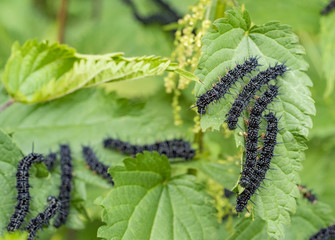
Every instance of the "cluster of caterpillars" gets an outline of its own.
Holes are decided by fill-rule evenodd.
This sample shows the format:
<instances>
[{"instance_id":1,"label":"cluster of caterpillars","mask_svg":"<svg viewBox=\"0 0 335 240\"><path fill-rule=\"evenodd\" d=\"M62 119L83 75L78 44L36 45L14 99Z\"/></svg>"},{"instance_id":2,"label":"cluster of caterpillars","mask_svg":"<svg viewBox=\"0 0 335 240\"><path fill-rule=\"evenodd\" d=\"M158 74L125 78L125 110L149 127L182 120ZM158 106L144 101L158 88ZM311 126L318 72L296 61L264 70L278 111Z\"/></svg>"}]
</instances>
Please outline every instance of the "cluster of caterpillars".
<instances>
[{"instance_id":1,"label":"cluster of caterpillars","mask_svg":"<svg viewBox=\"0 0 335 240\"><path fill-rule=\"evenodd\" d=\"M71 191L73 188L72 180L73 176L73 167L70 145L60 145L60 151L50 153L46 156L36 153L31 153L22 158L18 166L16 176L17 182L16 186L17 192L17 203L14 209L14 212L10 218L7 228L8 232L19 230L25 230L29 232L29 240L35 239L38 230L44 226L49 224L50 220L54 218L53 226L57 228L65 224L68 218L70 211ZM44 163L48 170L52 172L59 157L61 172L61 179L58 197L50 196L47 199L48 204L43 212L40 213L26 224L23 223L29 210L31 198L29 191L29 170L32 165L36 163ZM103 141L104 147L114 149L126 154L136 154L145 151L156 151L170 158L180 158L184 160L189 160L193 158L195 154L195 150L191 146L189 142L179 139L168 140L148 145L135 145L116 139L108 138ZM114 182L108 171L109 166L100 161L97 157L92 148L88 146L82 146L82 154L87 165L91 170L105 179L113 186Z\"/></svg>"},{"instance_id":2,"label":"cluster of caterpillars","mask_svg":"<svg viewBox=\"0 0 335 240\"><path fill-rule=\"evenodd\" d=\"M36 217L30 220L26 227L22 227L27 213L28 215L31 198L29 191L30 186L29 183L29 169L34 164L43 162L51 172L57 155L51 154L45 158L42 154L31 153L22 158L18 166L16 176L17 182L16 186L17 192L17 203L14 209L14 212L10 219L7 229L8 232L19 230L27 230L29 233L28 239L31 240L35 238L37 231L45 225L49 225L50 220L55 217L56 217L53 225L58 228L65 223L68 217L70 205L70 197L72 186L72 160L70 148L68 145L61 145L60 148L61 174L61 182L58 197L50 196L47 199L48 204L43 212L39 213Z\"/></svg>"},{"instance_id":3,"label":"cluster of caterpillars","mask_svg":"<svg viewBox=\"0 0 335 240\"><path fill-rule=\"evenodd\" d=\"M268 109L268 105L273 102L278 95L279 88L277 84L277 78L281 76L287 71L287 67L283 64L276 63L274 66L268 68L263 71L259 71L257 75L252 76L251 73L257 71L259 57L250 57L241 64L237 64L235 68L229 70L225 76L219 78L219 82L199 97L196 103L200 115L206 114L206 110L212 102L214 103L225 97L234 84L244 79L249 79L233 102L229 111L226 115L226 121L229 129L233 130L237 128L239 119L245 109L249 110L250 117L246 122L247 128L245 161L239 184L245 189L237 197L236 212L242 212L246 207L248 202L264 180L267 172L270 168L270 164L274 154L274 149L277 143L278 123L278 119L274 113L270 112L266 114L264 112ZM266 121L267 125L265 136L263 136L263 145L260 149L258 145L261 135L259 132L263 117ZM251 102L255 99L254 104L250 107ZM263 94L260 96L255 98L256 94Z\"/></svg>"}]
</instances>

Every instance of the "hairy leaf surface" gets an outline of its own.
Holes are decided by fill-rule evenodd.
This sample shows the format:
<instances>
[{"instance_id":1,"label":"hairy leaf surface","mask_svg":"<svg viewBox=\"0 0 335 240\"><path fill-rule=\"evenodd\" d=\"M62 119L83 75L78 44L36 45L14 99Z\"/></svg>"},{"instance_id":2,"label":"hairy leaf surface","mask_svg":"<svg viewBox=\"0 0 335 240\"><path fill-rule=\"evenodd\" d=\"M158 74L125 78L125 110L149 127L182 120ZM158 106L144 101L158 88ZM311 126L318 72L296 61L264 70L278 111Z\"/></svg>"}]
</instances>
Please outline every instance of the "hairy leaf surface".
<instances>
[{"instance_id":1,"label":"hairy leaf surface","mask_svg":"<svg viewBox=\"0 0 335 240\"><path fill-rule=\"evenodd\" d=\"M134 158L128 158L124 160L125 167L114 167L109 171L115 180L115 186L105 198L97 200L97 203L104 208L102 219L107 225L101 227L98 232L98 236L108 239L158 239L167 240L188 239L192 240L203 239L214 239L214 235L216 223L214 215L214 209L209 201L210 199L203 191L201 185L195 183L193 177L186 175L182 175L171 178L170 168L168 160L165 156L161 156L157 153L144 152L144 154L139 154Z\"/></svg>"},{"instance_id":2,"label":"hairy leaf surface","mask_svg":"<svg viewBox=\"0 0 335 240\"><path fill-rule=\"evenodd\" d=\"M14 212L14 208L17 202L16 199L17 194L16 185L16 173L19 162L23 157L23 155L21 151L13 140L1 130L0 133L0 157L1 155L0 163L1 167L0 182L1 188L4 194L0 199L1 206L0 211L0 226L1 232L5 230L9 222L9 219ZM31 200L30 205L30 214L27 215L25 221L26 223L34 216L43 211L47 203L47 196L57 196L60 179L60 175L59 172L55 172L52 176L48 174L42 174L46 169L43 164L36 164L31 167L30 172L29 184L32 186L30 189ZM80 224L73 224L79 218L74 214L71 215L67 224L74 228L79 228L83 226ZM72 200L79 200L76 197ZM73 214L78 211L73 210Z\"/></svg>"},{"instance_id":3,"label":"hairy leaf surface","mask_svg":"<svg viewBox=\"0 0 335 240\"><path fill-rule=\"evenodd\" d=\"M59 45L58 43L50 44L47 42L37 42L37 40L28 41L22 46L17 42L13 44L12 52L4 71L3 79L7 92L17 101L25 103L34 103L48 101L65 95L84 87L89 87L107 82L130 80L151 76L159 75L167 71L175 71L194 80L196 79L193 75L178 68L167 59L154 56L137 57L129 58L123 57L123 53L115 53L103 55L85 55L76 53L75 50L65 45Z\"/></svg>"}]
</instances>

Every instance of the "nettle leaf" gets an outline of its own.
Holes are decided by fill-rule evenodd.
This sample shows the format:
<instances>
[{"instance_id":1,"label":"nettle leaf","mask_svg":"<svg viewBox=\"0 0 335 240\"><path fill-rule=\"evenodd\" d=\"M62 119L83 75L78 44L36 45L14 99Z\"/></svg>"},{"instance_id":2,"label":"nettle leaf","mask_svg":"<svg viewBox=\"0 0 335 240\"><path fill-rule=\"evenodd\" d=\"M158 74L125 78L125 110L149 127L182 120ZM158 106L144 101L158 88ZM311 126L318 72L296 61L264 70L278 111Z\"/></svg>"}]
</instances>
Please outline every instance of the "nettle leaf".
<instances>
[{"instance_id":1,"label":"nettle leaf","mask_svg":"<svg viewBox=\"0 0 335 240\"><path fill-rule=\"evenodd\" d=\"M214 214L214 207L209 203L210 199L202 189L202 186L194 182L194 178L188 175L182 175L171 178L170 168L168 160L165 156L161 156L157 153L144 152L144 154L139 154L134 158L128 158L124 160L124 167L115 167L109 170L115 181L115 186L111 191L104 199L100 198L96 202L104 208L102 218L107 225L100 227L98 231L98 236L107 239L160 239L165 240L190 239L194 240L199 239L215 239L215 232L216 220Z\"/></svg>"},{"instance_id":2,"label":"nettle leaf","mask_svg":"<svg viewBox=\"0 0 335 240\"><path fill-rule=\"evenodd\" d=\"M0 157L1 155L0 164L0 180L1 188L5 196L0 198L0 203L2 207L0 210L0 234L5 230L9 221L10 217L14 213L14 208L17 202L16 199L17 194L16 187L16 179L15 177L18 165L23 156L22 152L13 140L0 129ZM30 175L29 182L32 187L30 189L31 200L30 205L30 211L26 218L26 223L44 209L47 204L47 196L58 196L60 179L60 170L55 171L51 174L43 174L47 168L42 163L33 165L30 171ZM79 220L78 211L73 207L66 226L73 228L83 228L82 220ZM71 200L74 202L84 200L82 197L75 197ZM80 183L76 178L73 183L77 187Z\"/></svg>"},{"instance_id":3,"label":"nettle leaf","mask_svg":"<svg viewBox=\"0 0 335 240\"><path fill-rule=\"evenodd\" d=\"M131 100L118 97L114 92L108 92L101 88L86 88L51 102L29 105L18 103L8 108L0 114L0 124L7 132L11 132L13 137L24 153L30 153L33 141L36 152L48 153L48 150L57 151L60 143L70 143L72 152L78 152L81 159L81 144L93 146L101 160L110 159L108 164L120 164L124 155L118 153L110 150L104 150L102 142L104 138L113 137L136 144L151 144L157 141L162 141L174 138L183 138L187 140L185 133L192 122L185 122L184 126L176 127L173 123L172 108L170 102L170 97L160 92L150 98L148 102Z\"/></svg>"},{"instance_id":4,"label":"nettle leaf","mask_svg":"<svg viewBox=\"0 0 335 240\"><path fill-rule=\"evenodd\" d=\"M211 178L224 186L228 189L232 189L236 183L236 176L238 176L240 172L240 167L236 164L238 163L237 159L231 159L224 161L225 160L220 160L216 162L208 162L202 161L204 162L199 163L198 169Z\"/></svg>"},{"instance_id":5,"label":"nettle leaf","mask_svg":"<svg viewBox=\"0 0 335 240\"><path fill-rule=\"evenodd\" d=\"M328 226L334 219L330 217L331 209L328 205L323 203L319 201L315 204L312 204L305 199L300 198L297 202L298 205L296 213L292 217L292 221L290 226L285 228L285 240L307 239L317 232L322 228ZM232 240L247 239L266 239L267 226L266 222L260 218L256 217L254 221L251 217L247 218L241 218L234 226L235 232L228 238Z\"/></svg>"},{"instance_id":6,"label":"nettle leaf","mask_svg":"<svg viewBox=\"0 0 335 240\"><path fill-rule=\"evenodd\" d=\"M15 177L17 165L23 156L18 146L14 143L12 139L1 130L0 131L0 166L1 164L0 171L0 184L3 194L3 195L0 199L0 205L2 206L0 209L0 229L1 233L6 228L9 221L10 216L13 214L16 201L16 195L17 193L15 188L16 184L16 180Z\"/></svg>"},{"instance_id":7,"label":"nettle leaf","mask_svg":"<svg viewBox=\"0 0 335 240\"><path fill-rule=\"evenodd\" d=\"M59 150L59 144L66 143L70 144L73 159L74 175L73 201L71 203L71 213L67 226L71 228L83 228L83 221L82 208L82 204L89 213L92 206L92 198L88 199L92 193L91 186L103 196L112 186L99 176L95 175L87 168L81 152L81 145L90 145L96 153L99 160L110 166L121 165L125 156L117 152L103 148L102 140L107 137L115 137L137 144L151 144L158 140L163 140L181 137L187 140L183 134L192 123L185 124L181 127L174 126L171 106L169 97L160 93L151 97L149 102L136 101L120 98L114 93L108 93L102 88L85 88L59 99L45 103L30 105L18 103L7 109L0 114L0 124L12 137L25 154L30 153L34 142L34 151L43 154ZM60 167L58 162L52 172L47 176L43 186L39 184L39 179L32 183L32 195L35 202L43 204L37 209L44 210L46 195L58 195L60 179ZM43 194L38 191L40 186L44 189ZM14 181L15 173L9 176Z\"/></svg>"},{"instance_id":8,"label":"nettle leaf","mask_svg":"<svg viewBox=\"0 0 335 240\"><path fill-rule=\"evenodd\" d=\"M266 224L267 226L266 221L262 220L262 219L257 217L253 220L250 218L242 218L235 224L234 229L235 230L231 236L228 238L231 240L240 240L247 239L254 240L263 239L267 239Z\"/></svg>"},{"instance_id":9,"label":"nettle leaf","mask_svg":"<svg viewBox=\"0 0 335 240\"><path fill-rule=\"evenodd\" d=\"M17 194L16 185L16 177L15 177L18 165L23 156L22 152L13 140L0 129L0 178L0 183L3 195L0 199L0 203L2 207L0 210L0 236L6 228L9 222L10 217L14 212L14 208L17 202L16 199ZM47 175L39 176L39 168L46 167L41 164L36 164L31 167L29 182L32 187L30 190L31 197L30 208L30 213L26 217L26 223L31 218L44 209L47 203L47 196L51 195L56 196L57 191L49 191L50 186L58 184L57 177L52 178Z\"/></svg>"},{"instance_id":10,"label":"nettle leaf","mask_svg":"<svg viewBox=\"0 0 335 240\"><path fill-rule=\"evenodd\" d=\"M308 239L322 228L326 227L333 223L334 219L331 215L332 211L329 205L319 201L316 202L316 204L312 204L305 199L299 199L297 203L298 203L298 207L296 213L292 217L292 221L290 226L285 229L286 230L285 239L293 239L291 240L300 239Z\"/></svg>"},{"instance_id":11,"label":"nettle leaf","mask_svg":"<svg viewBox=\"0 0 335 240\"><path fill-rule=\"evenodd\" d=\"M241 12L237 8L227 12L227 18L219 19L213 23L213 27L203 38L203 54L200 60L196 74L205 85L197 84L195 90L197 96L203 94L217 78L218 75L224 75L227 68L233 68L236 62L242 63L246 58L258 56L261 66L260 71L278 62L285 63L289 70L283 76L278 79L279 90L283 95L278 96L278 102L271 103L270 107L280 119L278 128L285 128L278 133L277 141L284 143L276 146L275 153L281 155L272 160L271 167L277 169L268 171L266 177L272 180L264 183L266 190L259 191L259 195L254 199L256 203L254 214L267 222L267 232L271 237L278 238L285 236L283 224L289 224L290 220L289 212L294 212L296 208L296 199L299 195L295 184L300 182L298 172L301 168L301 162L304 157L305 143L309 130L312 126L311 115L315 114L314 102L310 96L311 94L308 87L312 86L312 82L304 72L309 66L303 58L304 49L298 44L298 39L289 26L273 22L262 25L251 26L251 21L247 12ZM210 128L219 129L224 122L235 96L227 95L227 97L216 103L209 105L207 114L202 117L200 126L204 129ZM238 146L244 146L244 139L240 129L235 130L236 142ZM238 123L246 131L242 117ZM242 85L237 85L238 89Z\"/></svg>"},{"instance_id":12,"label":"nettle leaf","mask_svg":"<svg viewBox=\"0 0 335 240\"><path fill-rule=\"evenodd\" d=\"M335 19L335 15L334 13L330 13L330 14L323 17L321 17L320 24L321 30L320 41L322 53L322 69L325 77L327 81L327 86L326 90L325 95L328 96L333 92L335 79L335 73L334 64L333 64L335 60L335 31L333 26Z\"/></svg>"},{"instance_id":13,"label":"nettle leaf","mask_svg":"<svg viewBox=\"0 0 335 240\"><path fill-rule=\"evenodd\" d=\"M129 80L162 74L165 71L175 71L182 74L186 77L190 77L194 80L195 78L191 73L186 73L178 68L167 59L159 57L152 56L125 58L122 53L115 53L103 55L87 55L77 54L75 50L65 45L59 45L58 43L50 44L46 41L40 43L36 40L27 41L22 47L18 42L13 44L11 55L7 63L3 76L3 81L7 91L16 101L27 103L34 103L48 101L65 95L84 87L89 87L107 82Z\"/></svg>"}]
</instances>

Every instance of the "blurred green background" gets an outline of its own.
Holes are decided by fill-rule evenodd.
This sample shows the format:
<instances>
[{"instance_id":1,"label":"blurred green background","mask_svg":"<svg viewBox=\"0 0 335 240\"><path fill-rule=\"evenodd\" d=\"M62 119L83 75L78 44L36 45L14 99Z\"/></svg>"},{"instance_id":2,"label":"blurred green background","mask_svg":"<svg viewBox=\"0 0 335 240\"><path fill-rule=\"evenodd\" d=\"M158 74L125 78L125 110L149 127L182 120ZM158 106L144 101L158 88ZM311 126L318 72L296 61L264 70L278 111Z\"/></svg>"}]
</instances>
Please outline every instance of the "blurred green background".
<instances>
[{"instance_id":1,"label":"blurred green background","mask_svg":"<svg viewBox=\"0 0 335 240\"><path fill-rule=\"evenodd\" d=\"M100 54L112 52L124 52L126 56L156 55L169 57L173 48L173 34L169 31L165 31L163 25L158 23L144 24L137 20L130 5L121 0L0 0L0 71L1 73L10 54L11 45L14 41L18 41L22 44L28 39L36 38L40 40L58 41L61 37L60 29L64 31L63 42L76 49L79 53L94 54ZM304 1L288 0L242 0L237 3L244 4L255 24L262 24L272 20L277 20L282 23L291 25L295 33L300 37L300 41L306 51L306 59L310 65L308 73L314 85L311 89L312 95L316 105L317 114L313 119L314 126L311 130L306 159L303 163L304 168L301 173L302 184L313 190L318 198L332 207L334 217L335 181L335 163L334 159L335 149L335 98L333 93L325 98L326 80L321 69L323 64L320 27L320 11L327 1L320 0L308 0ZM111 87L122 97L130 98L150 95L158 89L163 89L163 77L127 82L114 83ZM133 0L134 4L140 14L145 17L163 11L155 0ZM67 239L96 239L96 229L101 224L98 220L88 224L84 231L71 231L67 233ZM195 4L197 0L165 0L175 11L179 16L183 16L187 11L189 6ZM60 12L62 4L66 4L66 19L64 28L60 27L61 18ZM89 199L95 199L93 190ZM52 239L62 239L61 234ZM225 2L219 0L215 2Z\"/></svg>"}]
</instances>

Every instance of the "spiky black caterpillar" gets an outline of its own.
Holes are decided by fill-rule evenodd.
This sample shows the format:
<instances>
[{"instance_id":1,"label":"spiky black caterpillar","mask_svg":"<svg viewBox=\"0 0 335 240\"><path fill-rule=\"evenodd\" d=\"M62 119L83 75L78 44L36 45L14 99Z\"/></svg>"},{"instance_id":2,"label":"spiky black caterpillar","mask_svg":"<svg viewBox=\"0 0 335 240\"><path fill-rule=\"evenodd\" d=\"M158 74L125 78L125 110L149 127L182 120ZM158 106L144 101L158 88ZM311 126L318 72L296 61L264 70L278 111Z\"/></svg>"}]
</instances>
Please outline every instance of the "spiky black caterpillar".
<instances>
[{"instance_id":1,"label":"spiky black caterpillar","mask_svg":"<svg viewBox=\"0 0 335 240\"><path fill-rule=\"evenodd\" d=\"M18 166L16 175L17 181L16 187L18 192L17 199L17 204L15 208L14 214L11 216L10 221L7 227L7 231L14 231L20 228L23 222L25 217L29 211L30 199L29 186L30 188L29 181L29 170L32 164L41 162L44 160L43 155L35 153L30 153L21 160Z\"/></svg>"},{"instance_id":2,"label":"spiky black caterpillar","mask_svg":"<svg viewBox=\"0 0 335 240\"><path fill-rule=\"evenodd\" d=\"M266 118L267 124L266 135L265 135L263 143L264 143L260 154L260 157L256 164L256 170L260 168L260 171L265 171L261 173L265 175L266 171L270 168L271 158L272 160L274 154L274 150L277 143L277 135L279 130L278 127L278 120L274 114L270 113L264 116L265 120Z\"/></svg>"},{"instance_id":3,"label":"spiky black caterpillar","mask_svg":"<svg viewBox=\"0 0 335 240\"><path fill-rule=\"evenodd\" d=\"M206 107L211 103L218 100L224 96L232 86L238 79L242 79L245 75L252 72L258 65L258 60L255 56L254 58L250 58L247 60L242 64L237 64L235 68L231 70L229 70L227 74L223 77L220 77L220 81L216 84L213 87L213 88L207 91L198 98L196 104L198 113L202 115L206 113Z\"/></svg>"},{"instance_id":4,"label":"spiky black caterpillar","mask_svg":"<svg viewBox=\"0 0 335 240\"><path fill-rule=\"evenodd\" d=\"M273 158L273 154L274 148L276 144L276 139L278 131L278 120L272 112L264 116L267 122L267 133L264 139L264 143L263 147L261 151L260 158L256 163L254 170L250 176L249 175L250 181L249 185L245 189L237 198L237 204L235 208L237 212L241 212L245 209L248 202L252 196L256 191L259 187L262 182L265 178L266 173L270 166L271 159Z\"/></svg>"},{"instance_id":5,"label":"spiky black caterpillar","mask_svg":"<svg viewBox=\"0 0 335 240\"><path fill-rule=\"evenodd\" d=\"M50 195L47 199L48 205L43 212L38 214L35 218L31 220L26 228L29 232L28 240L32 240L35 238L37 231L43 227L45 225L49 225L49 221L54 217L59 210L61 206L61 202L56 198Z\"/></svg>"},{"instance_id":6,"label":"spiky black caterpillar","mask_svg":"<svg viewBox=\"0 0 335 240\"><path fill-rule=\"evenodd\" d=\"M72 160L70 147L67 145L60 145L60 151L61 175L61 181L60 192L58 198L61 203L60 210L55 220L53 225L57 228L58 228L65 223L69 214L70 202L70 197L72 186Z\"/></svg>"},{"instance_id":7,"label":"spiky black caterpillar","mask_svg":"<svg viewBox=\"0 0 335 240\"><path fill-rule=\"evenodd\" d=\"M246 159L242 173L242 176L239 183L243 188L247 187L250 183L250 177L252 176L258 154L258 145L257 147L258 139L258 134L260 126L262 114L266 109L267 107L274 99L278 94L278 87L275 85L269 85L269 89L259 98L257 99L255 104L251 110L248 126L248 129L246 143Z\"/></svg>"},{"instance_id":8,"label":"spiky black caterpillar","mask_svg":"<svg viewBox=\"0 0 335 240\"><path fill-rule=\"evenodd\" d=\"M310 191L312 190L308 190L306 186L297 184L297 186L299 190L303 197L307 199L307 200L313 204L315 204L317 202L317 198L316 195L315 195Z\"/></svg>"},{"instance_id":9,"label":"spiky black caterpillar","mask_svg":"<svg viewBox=\"0 0 335 240\"><path fill-rule=\"evenodd\" d=\"M331 0L329 4L321 11L321 15L326 15L330 12L335 8L335 0Z\"/></svg>"},{"instance_id":10,"label":"spiky black caterpillar","mask_svg":"<svg viewBox=\"0 0 335 240\"><path fill-rule=\"evenodd\" d=\"M195 154L195 150L191 146L189 142L180 139L168 140L161 142L156 142L155 144L147 145L133 145L129 143L119 140L111 138L108 138L103 141L104 148L108 148L115 149L123 153L135 155L135 154L140 153L144 151L156 151L167 156L169 158L182 158L186 160L189 160L193 158Z\"/></svg>"},{"instance_id":11,"label":"spiky black caterpillar","mask_svg":"<svg viewBox=\"0 0 335 240\"><path fill-rule=\"evenodd\" d=\"M232 106L227 115L227 119L226 121L230 130L235 130L237 125L238 119L241 115L241 114L245 107L249 104L251 99L261 87L268 83L272 80L274 80L279 76L283 75L287 71L287 67L283 64L277 64L273 67L270 67L264 71L261 72L250 80L248 84L243 87L242 91L235 100Z\"/></svg>"},{"instance_id":12,"label":"spiky black caterpillar","mask_svg":"<svg viewBox=\"0 0 335 240\"><path fill-rule=\"evenodd\" d=\"M51 171L54 166L55 163L57 159L57 153L52 152L48 154L45 158L44 163L49 171Z\"/></svg>"},{"instance_id":13,"label":"spiky black caterpillar","mask_svg":"<svg viewBox=\"0 0 335 240\"><path fill-rule=\"evenodd\" d=\"M310 237L310 240L322 240L335 239L335 225L328 226L330 227L320 229L319 232L314 235Z\"/></svg>"},{"instance_id":14,"label":"spiky black caterpillar","mask_svg":"<svg viewBox=\"0 0 335 240\"><path fill-rule=\"evenodd\" d=\"M104 178L108 180L113 186L114 184L114 182L112 178L108 172L108 168L110 168L104 164L101 162L100 162L91 148L86 146L83 146L82 148L82 152L84 156L86 162L90 169L100 175Z\"/></svg>"}]
</instances>

